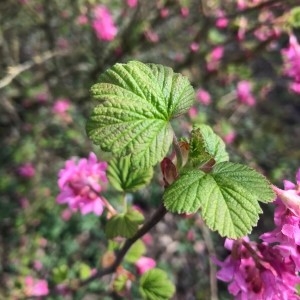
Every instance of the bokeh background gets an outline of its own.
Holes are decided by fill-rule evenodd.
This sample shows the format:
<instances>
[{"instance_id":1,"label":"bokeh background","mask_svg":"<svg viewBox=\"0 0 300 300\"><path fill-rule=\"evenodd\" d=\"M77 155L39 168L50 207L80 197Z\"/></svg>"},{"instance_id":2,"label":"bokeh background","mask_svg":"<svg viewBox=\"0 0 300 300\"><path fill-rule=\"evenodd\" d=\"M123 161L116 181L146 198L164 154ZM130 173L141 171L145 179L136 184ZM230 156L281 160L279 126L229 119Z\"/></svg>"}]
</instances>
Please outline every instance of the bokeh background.
<instances>
[{"instance_id":1,"label":"bokeh background","mask_svg":"<svg viewBox=\"0 0 300 300\"><path fill-rule=\"evenodd\" d=\"M26 299L26 277L46 280L50 290L58 286L89 275L93 268L101 266L101 258L107 246L103 228L105 220L93 215L70 214L66 207L56 204L56 197L58 193L57 174L69 157L86 157L93 150L101 161L109 160L109 155L91 144L85 133L85 124L94 104L88 92L100 74L115 63L135 60L164 64L187 76L195 89L195 104L188 114L179 118L173 124L178 136L186 137L194 122L208 123L225 140L232 161L245 163L266 175L272 183L281 186L282 179L294 180L294 175L300 163L300 89L295 78L287 70L291 67L287 53L292 36L300 38L300 12L296 0L241 0L237 1L225 0L159 0L155 1L95 0L6 0L0 2L0 165L0 299ZM217 282L215 276L216 269L209 260L210 256L224 257L223 239L206 229L199 216L186 217L169 215L150 233L151 237L147 242L146 255L155 259L160 267L167 271L177 288L175 299L210 299L212 291L221 299L231 299L225 285ZM140 299L134 282L130 293L125 296L112 291L110 287L111 278L105 277L71 293L57 293L44 298L51 299ZM147 217L161 201L162 184L160 171L157 167L151 184L139 192L128 195L132 203L139 206ZM264 205L264 214L251 235L255 238L273 227L272 205ZM108 185L105 196L118 208L121 196Z\"/></svg>"}]
</instances>

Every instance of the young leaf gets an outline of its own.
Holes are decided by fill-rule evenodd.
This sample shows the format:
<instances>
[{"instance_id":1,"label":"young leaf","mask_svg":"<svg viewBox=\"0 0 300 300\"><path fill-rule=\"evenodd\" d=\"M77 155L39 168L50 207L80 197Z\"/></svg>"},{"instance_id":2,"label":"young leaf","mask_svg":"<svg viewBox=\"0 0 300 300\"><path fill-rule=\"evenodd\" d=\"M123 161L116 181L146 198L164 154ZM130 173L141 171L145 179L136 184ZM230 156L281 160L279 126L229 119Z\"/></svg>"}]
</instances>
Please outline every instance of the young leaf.
<instances>
[{"instance_id":1,"label":"young leaf","mask_svg":"<svg viewBox=\"0 0 300 300\"><path fill-rule=\"evenodd\" d=\"M213 132L213 130L207 125L202 124L200 125L195 125L191 133L190 145L189 156L188 162L194 167L200 166L205 163L212 159L217 163L230 160L229 159L225 144L221 138Z\"/></svg>"},{"instance_id":2,"label":"young leaf","mask_svg":"<svg viewBox=\"0 0 300 300\"><path fill-rule=\"evenodd\" d=\"M169 211L179 213L194 213L201 208L201 213L208 226L213 230L217 230L222 236L226 236L232 238L242 237L250 232L252 227L256 224L261 210L257 201L267 202L272 201L274 197L271 187L264 177L252 169L242 165L229 162L222 162L215 165L211 173L205 173L200 170L191 170L184 173L166 190L163 197L165 206Z\"/></svg>"},{"instance_id":3,"label":"young leaf","mask_svg":"<svg viewBox=\"0 0 300 300\"><path fill-rule=\"evenodd\" d=\"M125 256L124 260L127 262L131 263L135 263L146 251L146 248L142 240L137 240L131 247Z\"/></svg>"},{"instance_id":4,"label":"young leaf","mask_svg":"<svg viewBox=\"0 0 300 300\"><path fill-rule=\"evenodd\" d=\"M141 276L140 281L140 285L139 290L141 294L143 299L148 300L168 300L172 297L175 292L175 287L173 283L168 279L166 272L158 268L154 268L146 272Z\"/></svg>"},{"instance_id":5,"label":"young leaf","mask_svg":"<svg viewBox=\"0 0 300 300\"><path fill-rule=\"evenodd\" d=\"M149 183L152 178L153 174L153 168L151 167L147 169L134 168L131 163L130 156L125 156L127 157L123 157L116 159L116 158L110 161L107 171L108 178L110 183L119 191L134 191L139 189L145 185Z\"/></svg>"},{"instance_id":6,"label":"young leaf","mask_svg":"<svg viewBox=\"0 0 300 300\"><path fill-rule=\"evenodd\" d=\"M170 119L184 112L191 106L194 99L194 94L193 89L187 80L181 75L173 73L171 69L160 66L148 65L136 61L132 61L126 64L116 64L110 69L105 72L100 78L100 83L94 85L91 90L93 97L100 102L94 109L86 127L88 136L105 151L111 152L118 156L125 156L132 154L131 159L132 163L140 168L145 169L153 166L163 158L168 151L172 141L173 131L169 123ZM180 93L178 90L177 83L180 87Z\"/></svg>"},{"instance_id":7,"label":"young leaf","mask_svg":"<svg viewBox=\"0 0 300 300\"><path fill-rule=\"evenodd\" d=\"M138 230L138 226L143 223L144 219L143 215L136 210L133 210L133 209L123 214L119 214L114 216L110 219L107 222L105 230L107 238L113 238L119 236L129 238L133 236L137 231Z\"/></svg>"}]
</instances>

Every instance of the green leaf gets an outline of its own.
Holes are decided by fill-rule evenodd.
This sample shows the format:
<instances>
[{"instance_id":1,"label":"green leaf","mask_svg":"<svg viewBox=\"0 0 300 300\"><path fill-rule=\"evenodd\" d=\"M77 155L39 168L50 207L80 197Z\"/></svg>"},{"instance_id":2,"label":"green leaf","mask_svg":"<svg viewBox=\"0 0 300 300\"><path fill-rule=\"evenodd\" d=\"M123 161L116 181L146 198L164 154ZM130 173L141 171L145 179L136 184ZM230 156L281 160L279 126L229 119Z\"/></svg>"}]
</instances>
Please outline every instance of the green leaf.
<instances>
[{"instance_id":1,"label":"green leaf","mask_svg":"<svg viewBox=\"0 0 300 300\"><path fill-rule=\"evenodd\" d=\"M147 169L134 168L131 163L130 156L125 156L127 157L123 157L116 159L116 158L110 161L107 171L108 178L110 183L119 191L134 191L139 189L145 185L149 183L152 178L153 174L153 168L151 167Z\"/></svg>"},{"instance_id":2,"label":"green leaf","mask_svg":"<svg viewBox=\"0 0 300 300\"><path fill-rule=\"evenodd\" d=\"M208 226L213 230L217 230L222 236L226 236L232 238L236 238L244 236L250 232L252 228L257 223L261 210L257 201L267 202L272 201L275 196L270 185L265 178L254 170L246 166L229 162L222 162L214 166L211 173L206 173L200 170L192 170L184 172L165 192L163 198L167 210L178 213L194 213L201 209L201 213Z\"/></svg>"},{"instance_id":3,"label":"green leaf","mask_svg":"<svg viewBox=\"0 0 300 300\"><path fill-rule=\"evenodd\" d=\"M169 280L167 274L162 269L155 268L146 272L141 276L140 281L140 285L139 290L141 294L143 299L148 300L168 300L172 297L175 292L175 287L173 283Z\"/></svg>"},{"instance_id":4,"label":"green leaf","mask_svg":"<svg viewBox=\"0 0 300 300\"><path fill-rule=\"evenodd\" d=\"M124 274L121 274L117 276L113 282L113 290L117 292L120 292L124 290L126 286L126 284L128 280L128 276Z\"/></svg>"},{"instance_id":5,"label":"green leaf","mask_svg":"<svg viewBox=\"0 0 300 300\"><path fill-rule=\"evenodd\" d=\"M167 153L171 144L173 135L173 131L169 123L169 120L186 111L191 106L194 99L194 92L192 87L186 79L182 75L174 73L170 68L152 64L148 65L136 61L132 61L126 64L116 64L104 73L100 78L100 83L94 85L91 90L93 97L100 102L94 109L88 121L86 128L88 136L105 151L111 152L118 156L125 156L132 154L131 159L132 163L139 168L146 169L160 161Z\"/></svg>"},{"instance_id":6,"label":"green leaf","mask_svg":"<svg viewBox=\"0 0 300 300\"><path fill-rule=\"evenodd\" d=\"M87 278L91 275L91 270L90 266L86 265L88 264L82 263L81 263L79 267L79 277L82 281L83 280Z\"/></svg>"},{"instance_id":7,"label":"green leaf","mask_svg":"<svg viewBox=\"0 0 300 300\"><path fill-rule=\"evenodd\" d=\"M137 240L131 247L127 253L124 259L125 261L130 263L134 263L146 252L146 248L142 240Z\"/></svg>"},{"instance_id":8,"label":"green leaf","mask_svg":"<svg viewBox=\"0 0 300 300\"><path fill-rule=\"evenodd\" d=\"M143 223L144 219L143 215L136 210L132 209L125 213L116 215L109 219L106 225L105 230L107 238L113 238L118 236L123 237L129 238L133 236L137 231L138 230L138 226Z\"/></svg>"},{"instance_id":9,"label":"green leaf","mask_svg":"<svg viewBox=\"0 0 300 300\"><path fill-rule=\"evenodd\" d=\"M191 133L190 146L189 157L188 162L194 167L200 166L205 163L212 159L217 163L230 160L229 159L225 144L221 138L213 132L213 130L208 126L203 124L201 125L195 125Z\"/></svg>"}]
</instances>

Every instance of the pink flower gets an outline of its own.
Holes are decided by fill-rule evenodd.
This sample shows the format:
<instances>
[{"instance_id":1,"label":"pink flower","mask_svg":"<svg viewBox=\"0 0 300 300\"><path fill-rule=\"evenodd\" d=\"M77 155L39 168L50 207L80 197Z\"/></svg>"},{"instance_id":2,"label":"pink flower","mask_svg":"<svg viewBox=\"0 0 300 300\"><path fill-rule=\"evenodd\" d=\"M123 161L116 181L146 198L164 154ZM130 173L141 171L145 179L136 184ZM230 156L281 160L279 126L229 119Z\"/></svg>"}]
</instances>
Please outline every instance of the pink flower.
<instances>
[{"instance_id":1,"label":"pink flower","mask_svg":"<svg viewBox=\"0 0 300 300\"><path fill-rule=\"evenodd\" d=\"M160 15L163 19L164 18L168 17L169 13L169 9L167 8L162 8L160 11Z\"/></svg>"},{"instance_id":2,"label":"pink flower","mask_svg":"<svg viewBox=\"0 0 300 300\"><path fill-rule=\"evenodd\" d=\"M191 119L195 119L197 117L198 113L198 112L197 108L193 106L194 107L192 107L188 110L188 114Z\"/></svg>"},{"instance_id":3,"label":"pink flower","mask_svg":"<svg viewBox=\"0 0 300 300\"><path fill-rule=\"evenodd\" d=\"M92 26L96 33L98 39L105 41L110 41L114 39L117 33L117 28L114 24L113 18L112 17L109 11L106 7L102 5L99 5L95 7L94 12L94 19L92 22Z\"/></svg>"},{"instance_id":4,"label":"pink flower","mask_svg":"<svg viewBox=\"0 0 300 300\"><path fill-rule=\"evenodd\" d=\"M84 215L89 213L93 213L97 215L101 215L105 206L104 202L99 194L102 191L107 180L106 174L107 164L106 162L97 161L97 158L95 154L91 152L88 159L84 158L78 160L72 159L65 162L65 167L59 171L59 176L58 185L60 189L60 193L57 197L57 201L59 204L63 204L67 203L73 212L79 211Z\"/></svg>"},{"instance_id":5,"label":"pink flower","mask_svg":"<svg viewBox=\"0 0 300 300\"><path fill-rule=\"evenodd\" d=\"M223 136L223 139L225 143L229 145L233 143L236 137L236 133L233 131L230 132Z\"/></svg>"},{"instance_id":6,"label":"pink flower","mask_svg":"<svg viewBox=\"0 0 300 300\"><path fill-rule=\"evenodd\" d=\"M127 0L127 5L132 8L136 7L138 3L138 0Z\"/></svg>"},{"instance_id":7,"label":"pink flower","mask_svg":"<svg viewBox=\"0 0 300 300\"><path fill-rule=\"evenodd\" d=\"M79 25L84 25L88 24L88 18L86 14L82 14L78 16L76 20L76 23Z\"/></svg>"},{"instance_id":8,"label":"pink flower","mask_svg":"<svg viewBox=\"0 0 300 300\"><path fill-rule=\"evenodd\" d=\"M218 17L215 24L216 24L216 27L221 28L226 28L228 25L229 21L225 16L224 12L221 10L220 9L217 13L217 17Z\"/></svg>"},{"instance_id":9,"label":"pink flower","mask_svg":"<svg viewBox=\"0 0 300 300\"><path fill-rule=\"evenodd\" d=\"M159 41L159 37L157 33L151 30L146 30L148 31L144 31L146 32L144 33L147 40L152 43L157 43Z\"/></svg>"},{"instance_id":10,"label":"pink flower","mask_svg":"<svg viewBox=\"0 0 300 300\"><path fill-rule=\"evenodd\" d=\"M186 17L189 15L189 8L187 7L181 7L180 12L181 12L181 16L185 18Z\"/></svg>"},{"instance_id":11,"label":"pink flower","mask_svg":"<svg viewBox=\"0 0 300 300\"><path fill-rule=\"evenodd\" d=\"M289 87L291 91L296 92L294 93L300 94L300 81L299 83L295 82L291 82L293 83L290 83Z\"/></svg>"},{"instance_id":12,"label":"pink flower","mask_svg":"<svg viewBox=\"0 0 300 300\"><path fill-rule=\"evenodd\" d=\"M213 71L217 69L219 67L221 58L223 57L224 51L224 47L222 46L218 46L213 49L212 50L208 57L208 61L207 66L208 71Z\"/></svg>"},{"instance_id":13,"label":"pink flower","mask_svg":"<svg viewBox=\"0 0 300 300\"><path fill-rule=\"evenodd\" d=\"M248 81L245 80L238 82L236 90L238 101L249 106L254 106L256 102L256 101L251 92L251 83Z\"/></svg>"},{"instance_id":14,"label":"pink flower","mask_svg":"<svg viewBox=\"0 0 300 300\"><path fill-rule=\"evenodd\" d=\"M35 297L44 296L48 295L49 291L48 288L48 284L46 280L37 280L30 276L27 276L25 279L25 295L28 297Z\"/></svg>"},{"instance_id":15,"label":"pink flower","mask_svg":"<svg viewBox=\"0 0 300 300\"><path fill-rule=\"evenodd\" d=\"M195 42L191 43L189 47L191 52L197 52L199 49L199 44Z\"/></svg>"},{"instance_id":16,"label":"pink flower","mask_svg":"<svg viewBox=\"0 0 300 300\"><path fill-rule=\"evenodd\" d=\"M143 256L135 263L135 265L137 269L138 274L140 274L140 275L155 267L156 265L156 261L151 258Z\"/></svg>"},{"instance_id":17,"label":"pink flower","mask_svg":"<svg viewBox=\"0 0 300 300\"><path fill-rule=\"evenodd\" d=\"M283 58L284 62L284 73L288 76L294 79L295 82L300 83L300 46L296 37L297 36L291 35L289 41L289 46L287 49L283 49L281 53L282 53Z\"/></svg>"},{"instance_id":18,"label":"pink flower","mask_svg":"<svg viewBox=\"0 0 300 300\"><path fill-rule=\"evenodd\" d=\"M32 163L26 163L18 167L17 172L20 176L26 178L30 178L34 176L35 174L35 168Z\"/></svg>"},{"instance_id":19,"label":"pink flower","mask_svg":"<svg viewBox=\"0 0 300 300\"><path fill-rule=\"evenodd\" d=\"M299 299L296 293L296 286L300 281L296 273L295 265L289 257L283 257L277 249L265 243L261 244L250 242L246 238L243 240L237 240L235 241L226 239L224 246L232 252L223 262L218 261L214 258L214 262L221 267L217 274L218 279L229 283L228 288L229 293L236 297L234 299L261 300L270 299L274 300L291 299Z\"/></svg>"},{"instance_id":20,"label":"pink flower","mask_svg":"<svg viewBox=\"0 0 300 300\"><path fill-rule=\"evenodd\" d=\"M202 104L207 106L207 105L211 104L211 95L205 90L200 88L196 93L196 99Z\"/></svg>"},{"instance_id":21,"label":"pink flower","mask_svg":"<svg viewBox=\"0 0 300 300\"><path fill-rule=\"evenodd\" d=\"M69 109L71 105L69 100L64 98L60 98L56 100L52 108L52 112L58 115L64 115Z\"/></svg>"}]
</instances>

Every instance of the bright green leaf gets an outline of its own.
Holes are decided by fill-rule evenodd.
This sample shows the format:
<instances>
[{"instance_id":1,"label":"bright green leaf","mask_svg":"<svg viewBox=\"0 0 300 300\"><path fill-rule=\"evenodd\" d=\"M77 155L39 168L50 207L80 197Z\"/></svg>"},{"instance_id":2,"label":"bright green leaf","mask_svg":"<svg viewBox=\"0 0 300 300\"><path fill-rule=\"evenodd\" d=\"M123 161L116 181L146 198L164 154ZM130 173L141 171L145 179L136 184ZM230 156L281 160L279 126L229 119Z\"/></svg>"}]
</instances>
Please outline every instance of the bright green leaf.
<instances>
[{"instance_id":1,"label":"bright green leaf","mask_svg":"<svg viewBox=\"0 0 300 300\"><path fill-rule=\"evenodd\" d=\"M130 156L125 156L127 157L116 158L110 161L107 173L109 181L117 190L122 191L134 191L139 189L145 185L149 183L152 178L153 174L153 168L151 167L145 170L138 168L134 168L131 163Z\"/></svg>"},{"instance_id":2,"label":"bright green leaf","mask_svg":"<svg viewBox=\"0 0 300 300\"><path fill-rule=\"evenodd\" d=\"M83 280L87 278L91 275L91 270L90 266L86 265L88 264L82 263L81 263L79 267L79 277L82 281Z\"/></svg>"},{"instance_id":3,"label":"bright green leaf","mask_svg":"<svg viewBox=\"0 0 300 300\"><path fill-rule=\"evenodd\" d=\"M154 65L147 65L136 61L132 61L126 64L116 64L104 73L100 78L100 83L94 85L91 90L93 97L100 102L94 109L86 127L88 136L105 151L111 152L118 156L125 156L132 154L131 159L133 164L139 168L146 169L153 166L163 158L167 153L171 144L173 135L173 131L169 123L170 119L186 111L192 104L194 97L194 93L192 88L187 79L168 68Z\"/></svg>"},{"instance_id":4,"label":"bright green leaf","mask_svg":"<svg viewBox=\"0 0 300 300\"><path fill-rule=\"evenodd\" d=\"M128 279L128 276L124 274L121 274L117 276L113 282L113 290L117 292L119 292L123 291L126 287L126 283Z\"/></svg>"},{"instance_id":5,"label":"bright green leaf","mask_svg":"<svg viewBox=\"0 0 300 300\"><path fill-rule=\"evenodd\" d=\"M144 219L143 215L136 210L131 209L133 210L130 210L125 213L116 215L109 219L106 225L105 230L107 238L113 238L118 236L123 237L130 238L137 232L138 228L139 225L143 223Z\"/></svg>"},{"instance_id":6,"label":"bright green leaf","mask_svg":"<svg viewBox=\"0 0 300 300\"><path fill-rule=\"evenodd\" d=\"M131 247L127 253L124 259L125 261L130 263L134 263L146 252L146 248L142 240L137 240Z\"/></svg>"},{"instance_id":7,"label":"bright green leaf","mask_svg":"<svg viewBox=\"0 0 300 300\"><path fill-rule=\"evenodd\" d=\"M140 285L139 290L144 300L168 300L172 297L175 292L175 287L173 283L168 279L166 272L158 268L154 268L146 272L141 276L140 281Z\"/></svg>"},{"instance_id":8,"label":"bright green leaf","mask_svg":"<svg viewBox=\"0 0 300 300\"><path fill-rule=\"evenodd\" d=\"M166 190L163 197L165 205L168 211L179 213L194 213L201 209L201 213L208 226L213 230L217 230L221 235L233 238L241 237L249 233L258 220L261 210L258 204L258 200L264 202L273 201L274 195L269 184L264 177L252 169L242 165L229 162L222 162L215 165L211 173L206 173L200 170L191 170L184 173Z\"/></svg>"},{"instance_id":9,"label":"bright green leaf","mask_svg":"<svg viewBox=\"0 0 300 300\"><path fill-rule=\"evenodd\" d=\"M195 125L191 133L190 145L189 156L189 163L194 167L200 166L208 161L213 158L215 161L217 163L230 160L225 147L225 144L221 138L213 132L213 130L208 126L203 124L201 125Z\"/></svg>"}]
</instances>

